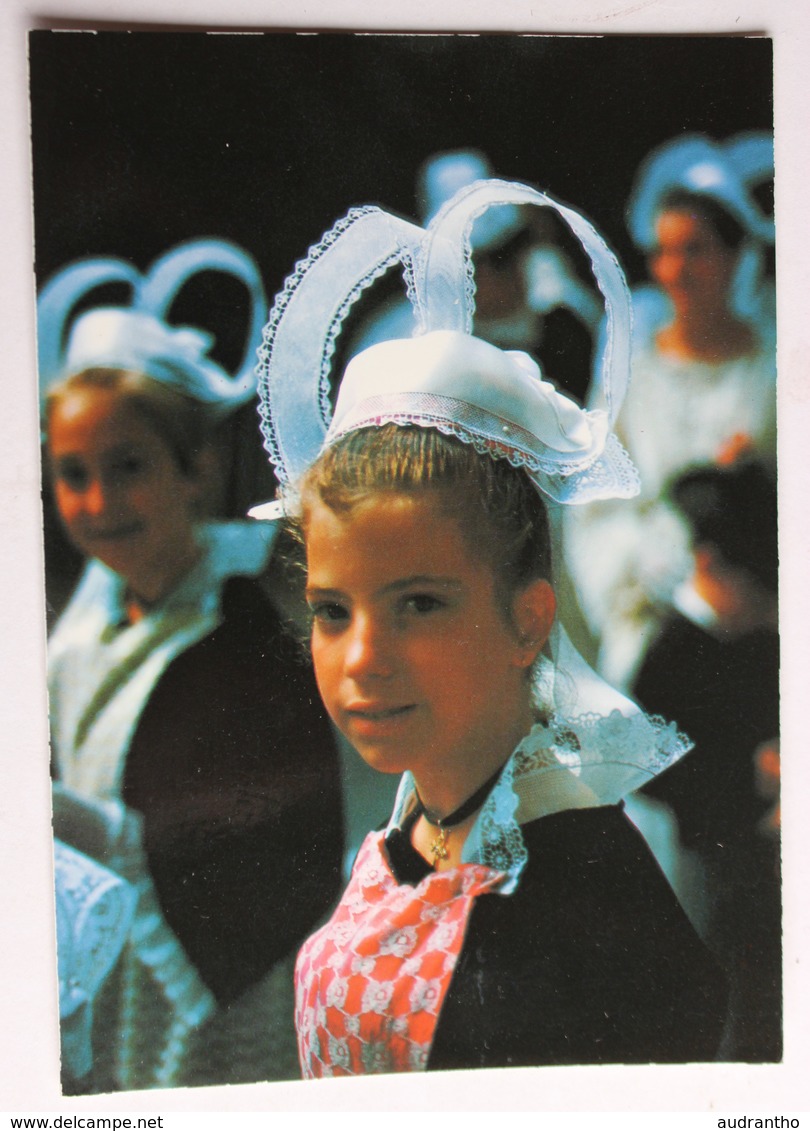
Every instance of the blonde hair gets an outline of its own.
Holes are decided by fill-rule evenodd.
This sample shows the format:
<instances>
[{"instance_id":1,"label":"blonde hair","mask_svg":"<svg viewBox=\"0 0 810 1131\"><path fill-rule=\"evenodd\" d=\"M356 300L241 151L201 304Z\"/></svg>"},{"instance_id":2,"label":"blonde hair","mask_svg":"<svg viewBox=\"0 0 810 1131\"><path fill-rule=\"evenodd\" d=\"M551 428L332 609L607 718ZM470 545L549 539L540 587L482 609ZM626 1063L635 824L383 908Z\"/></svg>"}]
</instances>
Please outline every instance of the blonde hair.
<instances>
[{"instance_id":1,"label":"blonde hair","mask_svg":"<svg viewBox=\"0 0 810 1131\"><path fill-rule=\"evenodd\" d=\"M494 572L498 597L504 609L510 611L514 594L536 579L551 579L551 551L547 516L543 500L526 475L503 459L480 454L473 447L434 429L391 424L351 432L326 449L303 477L298 489L300 504L296 527L305 543L308 512L314 497L335 513L348 512L369 494L381 491L414 492L429 490L442 491L442 504L449 515L457 520L472 552L485 557Z\"/></svg>"}]
</instances>

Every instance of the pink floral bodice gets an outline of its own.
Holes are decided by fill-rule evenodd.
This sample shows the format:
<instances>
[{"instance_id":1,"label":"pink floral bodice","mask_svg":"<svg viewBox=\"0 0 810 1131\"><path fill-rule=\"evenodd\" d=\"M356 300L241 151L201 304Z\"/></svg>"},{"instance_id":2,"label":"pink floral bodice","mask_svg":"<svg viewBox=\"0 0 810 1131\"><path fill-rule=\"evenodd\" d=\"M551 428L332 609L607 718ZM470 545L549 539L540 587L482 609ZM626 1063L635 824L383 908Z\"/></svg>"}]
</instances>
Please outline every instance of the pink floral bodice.
<instances>
[{"instance_id":1,"label":"pink floral bodice","mask_svg":"<svg viewBox=\"0 0 810 1131\"><path fill-rule=\"evenodd\" d=\"M430 874L415 887L397 882L386 856L383 831L370 834L362 846L348 886L331 920L302 946L296 966L296 1024L302 1069L305 1078L425 1070L436 1026L461 948L475 898L498 887L505 876L487 865L469 863L447 871Z\"/></svg>"}]
</instances>

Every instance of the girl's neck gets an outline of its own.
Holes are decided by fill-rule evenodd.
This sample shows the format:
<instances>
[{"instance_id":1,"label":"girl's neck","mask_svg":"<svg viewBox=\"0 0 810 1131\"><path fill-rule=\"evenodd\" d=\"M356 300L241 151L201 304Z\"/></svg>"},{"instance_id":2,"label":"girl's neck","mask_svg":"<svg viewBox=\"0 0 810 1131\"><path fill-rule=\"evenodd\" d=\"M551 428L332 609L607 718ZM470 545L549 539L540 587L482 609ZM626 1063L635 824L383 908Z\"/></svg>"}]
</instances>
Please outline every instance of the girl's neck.
<instances>
[{"instance_id":1,"label":"girl's neck","mask_svg":"<svg viewBox=\"0 0 810 1131\"><path fill-rule=\"evenodd\" d=\"M196 537L192 536L188 544L180 554L173 555L170 560L155 563L152 569L142 571L137 577L129 577L125 579L126 583L124 603L129 623L136 623L145 617L152 609L163 601L191 571L200 559L203 550Z\"/></svg>"},{"instance_id":2,"label":"girl's neck","mask_svg":"<svg viewBox=\"0 0 810 1131\"><path fill-rule=\"evenodd\" d=\"M462 862L462 854L466 840L478 817L480 808L464 820L444 830L429 821L424 814L420 815L413 827L411 835L411 842L415 850L438 871L458 867Z\"/></svg>"},{"instance_id":3,"label":"girl's neck","mask_svg":"<svg viewBox=\"0 0 810 1131\"><path fill-rule=\"evenodd\" d=\"M443 766L434 774L427 774L423 771L414 779L422 811L413 828L411 838L414 848L438 870L457 866L461 861L461 854L465 841L490 793L501 770L521 740L531 729L533 718L529 704L501 742L493 741L485 756L464 759L460 767ZM445 847L447 856L433 848L437 842ZM446 831L445 837L441 836L442 825Z\"/></svg>"},{"instance_id":4,"label":"girl's neck","mask_svg":"<svg viewBox=\"0 0 810 1131\"><path fill-rule=\"evenodd\" d=\"M656 334L656 343L662 353L681 359L718 363L746 356L754 351L755 341L751 328L726 309L720 310L691 308L687 311L677 312L675 320Z\"/></svg>"},{"instance_id":5,"label":"girl's neck","mask_svg":"<svg viewBox=\"0 0 810 1131\"><path fill-rule=\"evenodd\" d=\"M428 812L440 818L445 818L467 802L483 784L505 764L519 743L530 731L534 721L530 699L527 695L527 701L500 735L491 735L486 745L474 752L467 751L451 764L446 762L433 768L421 766L418 772L414 772L414 780L421 803Z\"/></svg>"}]
</instances>

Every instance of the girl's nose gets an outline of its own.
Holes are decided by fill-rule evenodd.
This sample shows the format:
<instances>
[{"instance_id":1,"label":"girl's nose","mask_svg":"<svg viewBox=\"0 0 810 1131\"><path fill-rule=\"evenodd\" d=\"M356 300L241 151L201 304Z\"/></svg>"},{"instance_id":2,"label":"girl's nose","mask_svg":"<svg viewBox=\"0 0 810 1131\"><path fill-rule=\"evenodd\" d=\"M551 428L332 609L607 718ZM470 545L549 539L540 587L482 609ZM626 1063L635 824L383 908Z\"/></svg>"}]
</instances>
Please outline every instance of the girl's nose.
<instances>
[{"instance_id":1,"label":"girl's nose","mask_svg":"<svg viewBox=\"0 0 810 1131\"><path fill-rule=\"evenodd\" d=\"M346 674L355 679L373 676L378 677L387 677L392 673L391 650L388 635L383 626L376 623L367 617L357 616L351 628L345 656L345 664Z\"/></svg>"},{"instance_id":2,"label":"girl's nose","mask_svg":"<svg viewBox=\"0 0 810 1131\"><path fill-rule=\"evenodd\" d=\"M678 283L683 275L684 263L683 257L676 253L668 252L659 255L655 264L657 279L663 285L670 285Z\"/></svg>"},{"instance_id":3,"label":"girl's nose","mask_svg":"<svg viewBox=\"0 0 810 1131\"><path fill-rule=\"evenodd\" d=\"M103 514L107 505L107 492L103 484L100 479L92 479L83 494L83 502L86 513L94 517Z\"/></svg>"}]
</instances>

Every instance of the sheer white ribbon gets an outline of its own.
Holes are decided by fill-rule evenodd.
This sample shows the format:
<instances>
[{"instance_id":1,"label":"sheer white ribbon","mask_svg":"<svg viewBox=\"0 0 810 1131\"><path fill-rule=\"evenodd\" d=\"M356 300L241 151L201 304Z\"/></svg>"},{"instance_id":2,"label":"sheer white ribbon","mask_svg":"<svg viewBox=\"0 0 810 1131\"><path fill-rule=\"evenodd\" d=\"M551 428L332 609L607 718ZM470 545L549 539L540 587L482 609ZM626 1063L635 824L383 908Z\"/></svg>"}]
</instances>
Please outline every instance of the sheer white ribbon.
<instances>
[{"instance_id":1,"label":"sheer white ribbon","mask_svg":"<svg viewBox=\"0 0 810 1131\"><path fill-rule=\"evenodd\" d=\"M256 391L255 354L266 313L264 290L257 265L245 251L225 241L204 239L182 244L159 257L144 275L124 260L105 258L78 261L59 271L40 291L37 309L38 364L42 396L55 382L86 369L100 367L131 370L145 374L206 405L213 417L222 417L249 401ZM209 355L214 337L199 329L169 324L167 316L178 293L191 277L203 271L214 271L234 276L247 288L250 304L250 318L243 355L234 374L229 373ZM131 291L131 305L96 307L72 319L78 304L92 292L107 284L125 284Z\"/></svg>"}]
</instances>

